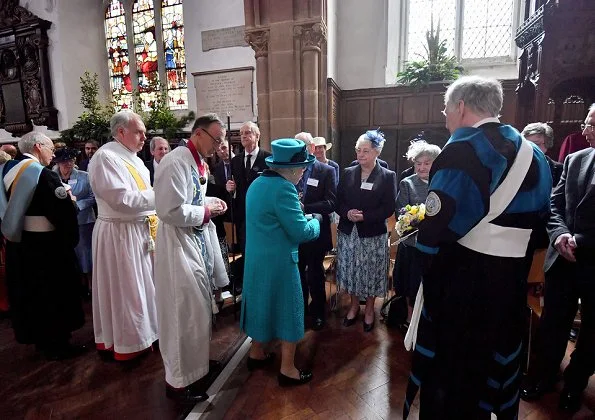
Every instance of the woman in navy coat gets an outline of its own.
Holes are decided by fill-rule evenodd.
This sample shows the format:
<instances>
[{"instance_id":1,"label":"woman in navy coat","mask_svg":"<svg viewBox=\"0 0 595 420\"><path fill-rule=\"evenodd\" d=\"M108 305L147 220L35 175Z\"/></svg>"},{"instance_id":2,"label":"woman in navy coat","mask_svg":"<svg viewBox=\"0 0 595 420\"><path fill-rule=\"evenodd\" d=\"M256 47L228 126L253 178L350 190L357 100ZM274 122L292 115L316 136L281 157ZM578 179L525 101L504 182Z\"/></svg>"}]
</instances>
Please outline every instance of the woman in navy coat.
<instances>
[{"instance_id":1,"label":"woman in navy coat","mask_svg":"<svg viewBox=\"0 0 595 420\"><path fill-rule=\"evenodd\" d=\"M310 371L298 370L294 363L296 344L304 335L304 305L298 265L298 244L314 240L319 236L321 215L308 221L301 209L295 184L299 181L306 166L311 165L315 158L307 153L306 146L302 141L294 139L282 139L271 142L272 156L266 157L266 163L270 168L251 184L246 197L246 245L242 309L240 326L253 341L248 360L248 369L264 367L273 361L275 354L264 352L263 344L276 338L282 341L282 360L278 381L281 386L298 385L310 381L313 375Z\"/></svg>"},{"instance_id":2,"label":"woman in navy coat","mask_svg":"<svg viewBox=\"0 0 595 420\"><path fill-rule=\"evenodd\" d=\"M340 217L338 228L337 265L337 280L341 289L346 290L351 296L351 307L343 322L344 326L350 326L354 324L360 309L359 299L363 297L366 301L365 315L363 321L364 332L372 331L374 324L374 307L375 297L384 295L386 291L388 263L388 243L387 220L394 212L396 193L396 173L378 165L377 159L381 152L385 141L383 134L376 130L370 130L359 137L356 143L357 165L345 169L337 189L337 212Z\"/></svg>"},{"instance_id":3,"label":"woman in navy coat","mask_svg":"<svg viewBox=\"0 0 595 420\"><path fill-rule=\"evenodd\" d=\"M84 171L80 171L74 168L74 162L79 151L68 147L56 149L54 162L57 164L55 169L64 184L69 186L68 190L78 209L77 217L79 226L79 241L75 251L79 265L83 278L83 296L90 299L90 293L92 269L92 255L91 251L92 233L96 218L93 208L95 204L95 198L89 182L88 173Z\"/></svg>"}]
</instances>

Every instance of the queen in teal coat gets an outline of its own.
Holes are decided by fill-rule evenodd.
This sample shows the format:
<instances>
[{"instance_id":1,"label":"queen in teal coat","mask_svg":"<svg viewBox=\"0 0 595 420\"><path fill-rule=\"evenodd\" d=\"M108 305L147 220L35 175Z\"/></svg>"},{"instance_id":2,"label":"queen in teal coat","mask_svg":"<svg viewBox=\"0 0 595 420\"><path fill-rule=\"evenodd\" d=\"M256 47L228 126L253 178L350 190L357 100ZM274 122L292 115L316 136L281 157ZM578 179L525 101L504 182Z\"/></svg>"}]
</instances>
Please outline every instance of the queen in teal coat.
<instances>
[{"instance_id":1,"label":"queen in teal coat","mask_svg":"<svg viewBox=\"0 0 595 420\"><path fill-rule=\"evenodd\" d=\"M279 385L297 385L311 380L312 372L297 369L294 364L295 345L304 335L304 306L298 264L298 245L316 239L320 231L318 215L308 219L302 211L295 186L306 167L314 162L314 156L307 154L305 143L294 139L282 139L271 142L272 155L265 160L270 168L253 182L246 195L246 242L243 295L242 300L241 327L253 340L247 365L250 370L268 365L274 358L274 354L265 352L262 344L275 339L282 340L282 359Z\"/></svg>"}]
</instances>

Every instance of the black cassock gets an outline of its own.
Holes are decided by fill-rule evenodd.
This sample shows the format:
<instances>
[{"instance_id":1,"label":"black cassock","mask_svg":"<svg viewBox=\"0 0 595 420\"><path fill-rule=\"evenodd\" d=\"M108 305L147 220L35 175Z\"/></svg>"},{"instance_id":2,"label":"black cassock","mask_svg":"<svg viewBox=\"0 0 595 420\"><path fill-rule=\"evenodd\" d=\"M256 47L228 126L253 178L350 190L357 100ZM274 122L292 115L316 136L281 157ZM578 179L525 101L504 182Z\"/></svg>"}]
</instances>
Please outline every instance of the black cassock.
<instances>
[{"instance_id":1,"label":"black cassock","mask_svg":"<svg viewBox=\"0 0 595 420\"><path fill-rule=\"evenodd\" d=\"M25 213L26 216L45 216L56 229L49 232L22 232L22 239L20 243L7 241L6 254L6 275L12 323L16 339L19 343L41 345L64 342L70 338L70 333L84 325L84 315L80 294L80 276L74 249L79 239L76 209L69 196L62 198L64 194L63 186L57 174L44 167L41 174L31 202ZM6 164L2 175L5 176L11 165ZM7 197L12 192L8 190Z\"/></svg>"}]
</instances>

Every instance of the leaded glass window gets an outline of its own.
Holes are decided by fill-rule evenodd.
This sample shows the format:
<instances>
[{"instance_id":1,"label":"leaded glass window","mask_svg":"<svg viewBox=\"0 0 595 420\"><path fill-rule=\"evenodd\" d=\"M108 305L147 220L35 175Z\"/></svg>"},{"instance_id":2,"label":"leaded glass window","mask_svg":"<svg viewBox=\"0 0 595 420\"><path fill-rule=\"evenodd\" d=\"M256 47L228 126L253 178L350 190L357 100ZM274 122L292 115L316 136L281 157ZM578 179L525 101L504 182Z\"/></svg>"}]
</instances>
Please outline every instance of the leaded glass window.
<instances>
[{"instance_id":1,"label":"leaded glass window","mask_svg":"<svg viewBox=\"0 0 595 420\"><path fill-rule=\"evenodd\" d=\"M134 96L136 105L145 110L151 107L156 101L161 89L167 90L170 109L187 109L187 82L185 60L183 11L182 0L111 0L106 11L105 26L111 91L118 108L132 108ZM130 68L130 59L134 60L133 69ZM132 94L138 91L138 96Z\"/></svg>"},{"instance_id":2,"label":"leaded glass window","mask_svg":"<svg viewBox=\"0 0 595 420\"><path fill-rule=\"evenodd\" d=\"M109 5L106 11L105 21L106 45L108 56L108 68L109 72L111 93L114 100L119 108L132 108L132 92L133 88L131 82L125 18L125 13L123 5L120 0L112 0Z\"/></svg>"},{"instance_id":3,"label":"leaded glass window","mask_svg":"<svg viewBox=\"0 0 595 420\"><path fill-rule=\"evenodd\" d=\"M162 5L162 24L165 59L165 66L168 94L169 105L170 109L181 109L186 108L187 98L187 82L185 60L184 37L184 25L182 7L182 0L163 0Z\"/></svg>"},{"instance_id":4,"label":"leaded glass window","mask_svg":"<svg viewBox=\"0 0 595 420\"><path fill-rule=\"evenodd\" d=\"M159 72L157 44L155 33L155 15L152 0L135 0L133 7L133 23L134 43L139 93L140 98L143 109L147 109L151 107L155 101L159 88Z\"/></svg>"},{"instance_id":5,"label":"leaded glass window","mask_svg":"<svg viewBox=\"0 0 595 420\"><path fill-rule=\"evenodd\" d=\"M512 38L514 33L515 15L520 4L519 0L409 0L406 23L406 61L413 61L426 57L426 32L433 26L435 30L440 24L440 38L446 41L446 45L449 53L455 56L461 61L484 61L488 62L501 61L510 61L514 54Z\"/></svg>"}]
</instances>

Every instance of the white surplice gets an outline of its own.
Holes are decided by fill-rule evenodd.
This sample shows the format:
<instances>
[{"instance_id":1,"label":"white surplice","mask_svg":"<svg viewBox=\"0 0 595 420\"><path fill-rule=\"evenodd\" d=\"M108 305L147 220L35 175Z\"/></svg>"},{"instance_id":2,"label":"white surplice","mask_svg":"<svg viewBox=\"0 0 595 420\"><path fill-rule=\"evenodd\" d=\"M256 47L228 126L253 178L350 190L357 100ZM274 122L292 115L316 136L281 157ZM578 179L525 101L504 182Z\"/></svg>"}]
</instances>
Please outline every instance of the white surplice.
<instances>
[{"instance_id":1,"label":"white surplice","mask_svg":"<svg viewBox=\"0 0 595 420\"><path fill-rule=\"evenodd\" d=\"M163 158L155 174L154 184L156 208L160 221L155 248L155 275L156 297L160 338L160 349L165 366L166 382L176 388L188 386L208 373L209 367L209 348L212 314L212 286L223 287L229 283L220 249L215 226L211 220L204 226L205 207L192 204L195 192L192 174L192 168L199 174L195 160L187 147L179 146ZM197 236L192 227L203 227L204 238L208 259L213 262L213 273L208 273ZM207 186L205 182L200 188L204 204L213 199L205 196Z\"/></svg>"},{"instance_id":2,"label":"white surplice","mask_svg":"<svg viewBox=\"0 0 595 420\"><path fill-rule=\"evenodd\" d=\"M154 193L150 186L149 173L142 160L118 142L114 141L101 147L95 154L88 167L90 183L96 198L98 210L98 218L94 227L92 239L93 273L92 298L95 341L99 349L112 349L118 354L134 353L148 348L158 337L152 257L148 249L150 238L148 225L144 220L147 215L155 214ZM141 191L126 165L125 161L133 165L141 176L147 189Z\"/></svg>"}]
</instances>

